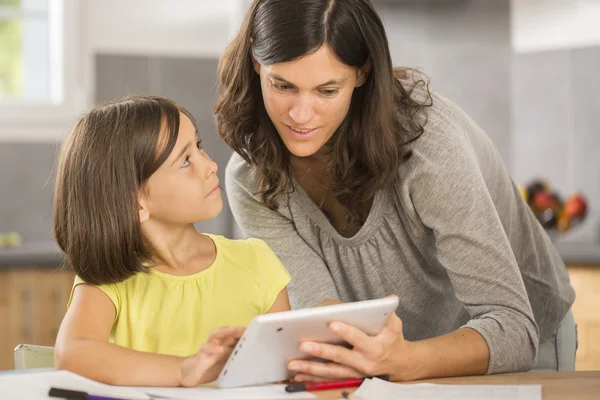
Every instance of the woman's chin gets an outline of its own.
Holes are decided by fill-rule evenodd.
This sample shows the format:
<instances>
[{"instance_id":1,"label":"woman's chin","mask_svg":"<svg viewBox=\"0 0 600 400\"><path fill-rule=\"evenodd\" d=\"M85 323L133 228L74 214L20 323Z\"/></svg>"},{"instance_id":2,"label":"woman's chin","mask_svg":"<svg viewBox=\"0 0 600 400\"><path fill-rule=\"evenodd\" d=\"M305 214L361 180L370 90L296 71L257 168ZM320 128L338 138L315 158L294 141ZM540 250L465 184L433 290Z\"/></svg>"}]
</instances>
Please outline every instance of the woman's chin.
<instances>
[{"instance_id":1,"label":"woman's chin","mask_svg":"<svg viewBox=\"0 0 600 400\"><path fill-rule=\"evenodd\" d=\"M304 158L312 156L318 152L321 146L314 142L304 142L300 143L296 142L284 142L289 152L293 155L300 158Z\"/></svg>"}]
</instances>

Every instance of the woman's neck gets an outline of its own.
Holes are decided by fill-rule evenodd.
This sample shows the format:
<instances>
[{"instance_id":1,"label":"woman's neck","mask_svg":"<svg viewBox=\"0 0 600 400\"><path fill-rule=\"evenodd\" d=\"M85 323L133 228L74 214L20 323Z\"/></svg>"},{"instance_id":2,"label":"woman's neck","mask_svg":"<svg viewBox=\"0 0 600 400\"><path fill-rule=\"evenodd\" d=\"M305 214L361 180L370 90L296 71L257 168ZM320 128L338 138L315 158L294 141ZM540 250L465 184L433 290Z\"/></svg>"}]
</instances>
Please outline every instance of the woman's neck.
<instances>
[{"instance_id":1,"label":"woman's neck","mask_svg":"<svg viewBox=\"0 0 600 400\"><path fill-rule=\"evenodd\" d=\"M293 175L298 179L300 175L304 173L315 174L326 174L327 172L328 166L331 160L331 154L323 151L320 151L310 156L304 157L291 156L291 166Z\"/></svg>"}]
</instances>

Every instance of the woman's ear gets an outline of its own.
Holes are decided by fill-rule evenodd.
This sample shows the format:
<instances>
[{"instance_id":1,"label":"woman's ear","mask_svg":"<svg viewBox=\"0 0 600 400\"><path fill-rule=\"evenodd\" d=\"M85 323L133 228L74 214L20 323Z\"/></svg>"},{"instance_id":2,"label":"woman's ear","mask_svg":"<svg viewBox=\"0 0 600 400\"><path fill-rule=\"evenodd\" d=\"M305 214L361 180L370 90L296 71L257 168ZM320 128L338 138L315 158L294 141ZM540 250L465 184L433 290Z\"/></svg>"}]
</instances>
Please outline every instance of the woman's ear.
<instances>
[{"instance_id":1,"label":"woman's ear","mask_svg":"<svg viewBox=\"0 0 600 400\"><path fill-rule=\"evenodd\" d=\"M356 75L356 82L355 87L360 87L365 84L366 81L371 71L371 66L370 62L367 62L364 66L357 70Z\"/></svg>"},{"instance_id":2,"label":"woman's ear","mask_svg":"<svg viewBox=\"0 0 600 400\"><path fill-rule=\"evenodd\" d=\"M252 51L252 47L254 40L253 38L250 38L250 54L255 72L259 75L260 75L260 64L255 58Z\"/></svg>"}]
</instances>

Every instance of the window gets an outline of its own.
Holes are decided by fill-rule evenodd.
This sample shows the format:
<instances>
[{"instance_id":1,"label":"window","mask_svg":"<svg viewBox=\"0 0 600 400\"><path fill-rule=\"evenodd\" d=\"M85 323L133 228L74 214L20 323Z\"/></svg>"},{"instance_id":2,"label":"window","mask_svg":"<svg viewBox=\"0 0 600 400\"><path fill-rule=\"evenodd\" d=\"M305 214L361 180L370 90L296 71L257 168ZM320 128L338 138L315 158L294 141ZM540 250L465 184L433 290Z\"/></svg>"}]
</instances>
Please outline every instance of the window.
<instances>
[{"instance_id":1,"label":"window","mask_svg":"<svg viewBox=\"0 0 600 400\"><path fill-rule=\"evenodd\" d=\"M85 26L81 22L82 0L0 0L0 140L7 138L28 140L32 138L51 139L63 136L75 117L87 104L85 70L89 63L83 40L85 36L79 28Z\"/></svg>"},{"instance_id":2,"label":"window","mask_svg":"<svg viewBox=\"0 0 600 400\"><path fill-rule=\"evenodd\" d=\"M49 0L0 0L0 43L2 43L2 52L0 52L0 95L3 100L47 101L57 96L51 92L50 81L51 70L49 49L52 44L50 38L50 22L48 4Z\"/></svg>"}]
</instances>

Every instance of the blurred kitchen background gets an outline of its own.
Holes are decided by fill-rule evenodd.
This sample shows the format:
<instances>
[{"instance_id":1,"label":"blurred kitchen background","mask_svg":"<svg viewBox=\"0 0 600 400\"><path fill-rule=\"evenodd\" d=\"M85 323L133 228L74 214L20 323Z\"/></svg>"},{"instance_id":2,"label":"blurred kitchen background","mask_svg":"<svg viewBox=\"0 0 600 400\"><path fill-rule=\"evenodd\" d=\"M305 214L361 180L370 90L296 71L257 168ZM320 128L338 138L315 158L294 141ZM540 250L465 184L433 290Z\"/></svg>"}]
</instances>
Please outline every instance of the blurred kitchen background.
<instances>
[{"instance_id":1,"label":"blurred kitchen background","mask_svg":"<svg viewBox=\"0 0 600 400\"><path fill-rule=\"evenodd\" d=\"M69 271L57 271L61 258L51 234L52 197L55 161L59 143L79 114L93 104L129 93L152 93L170 97L193 112L209 153L221 167L220 178L231 152L220 140L211 115L216 92L216 69L219 56L239 26L251 0L0 0L0 234L0 303L0 369L12 367L12 349L16 343L53 344L73 279ZM554 238L579 294L575 312L580 334L579 369L600 369L600 206L600 132L597 121L600 114L600 0L373 0L386 25L394 64L419 68L431 78L432 88L457 102L493 139L517 183L525 185L538 178L546 179L563 198L580 191L588 201L587 219L570 231ZM198 226L203 230L232 237L241 237L227 206L218 218Z\"/></svg>"}]
</instances>

